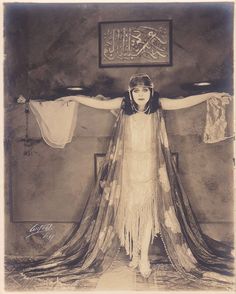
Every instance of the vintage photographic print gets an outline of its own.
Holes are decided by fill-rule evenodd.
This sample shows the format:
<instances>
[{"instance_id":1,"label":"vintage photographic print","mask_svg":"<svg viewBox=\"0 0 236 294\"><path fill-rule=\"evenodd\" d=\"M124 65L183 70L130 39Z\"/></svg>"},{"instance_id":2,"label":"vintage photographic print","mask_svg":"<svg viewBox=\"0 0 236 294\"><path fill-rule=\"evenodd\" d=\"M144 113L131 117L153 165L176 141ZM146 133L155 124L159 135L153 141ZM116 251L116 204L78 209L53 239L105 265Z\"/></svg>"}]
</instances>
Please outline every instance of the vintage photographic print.
<instances>
[{"instance_id":1,"label":"vintage photographic print","mask_svg":"<svg viewBox=\"0 0 236 294\"><path fill-rule=\"evenodd\" d=\"M4 214L4 291L8 292L117 291L235 291L234 258L234 190L233 183L234 169L233 56L234 2L95 3L78 2L70 3L4 3L4 199L5 203Z\"/></svg>"}]
</instances>

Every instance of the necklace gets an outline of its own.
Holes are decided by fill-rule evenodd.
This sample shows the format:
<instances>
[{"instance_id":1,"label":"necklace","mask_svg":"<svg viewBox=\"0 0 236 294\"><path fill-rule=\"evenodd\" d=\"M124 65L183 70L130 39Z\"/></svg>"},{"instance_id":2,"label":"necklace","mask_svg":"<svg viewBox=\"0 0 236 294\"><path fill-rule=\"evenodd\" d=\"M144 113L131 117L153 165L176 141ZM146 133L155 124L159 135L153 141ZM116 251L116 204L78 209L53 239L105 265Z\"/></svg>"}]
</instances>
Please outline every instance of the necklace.
<instances>
[{"instance_id":1,"label":"necklace","mask_svg":"<svg viewBox=\"0 0 236 294\"><path fill-rule=\"evenodd\" d=\"M137 109L133 103L131 105L134 111L138 113L146 113L144 112L149 111L150 107L150 105L147 106L146 109L142 110L139 110L138 107Z\"/></svg>"}]
</instances>

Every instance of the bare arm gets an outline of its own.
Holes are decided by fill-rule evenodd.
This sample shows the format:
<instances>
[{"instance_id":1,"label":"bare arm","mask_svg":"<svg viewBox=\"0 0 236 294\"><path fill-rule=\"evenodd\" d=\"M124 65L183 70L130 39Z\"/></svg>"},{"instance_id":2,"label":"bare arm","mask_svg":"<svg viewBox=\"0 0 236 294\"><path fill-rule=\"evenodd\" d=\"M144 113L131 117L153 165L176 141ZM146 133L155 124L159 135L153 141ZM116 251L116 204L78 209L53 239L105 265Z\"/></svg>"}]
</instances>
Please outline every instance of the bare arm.
<instances>
[{"instance_id":1,"label":"bare arm","mask_svg":"<svg viewBox=\"0 0 236 294\"><path fill-rule=\"evenodd\" d=\"M114 109L119 109L121 106L121 102L122 104L123 97L119 97L114 99L104 100L96 99L96 97L92 98L87 96L83 96L82 95L78 96L71 96L63 97L56 100L59 101L64 101L66 102L75 101L87 106L99 109L105 109L109 110Z\"/></svg>"},{"instance_id":2,"label":"bare arm","mask_svg":"<svg viewBox=\"0 0 236 294\"><path fill-rule=\"evenodd\" d=\"M208 93L197 95L187 96L189 97L183 98L174 99L164 98L160 98L161 105L164 110L175 110L179 109L186 108L196 105L203 102L212 97L215 97L220 98L223 96L228 96L230 95L226 93L222 93L212 92L213 93Z\"/></svg>"}]
</instances>

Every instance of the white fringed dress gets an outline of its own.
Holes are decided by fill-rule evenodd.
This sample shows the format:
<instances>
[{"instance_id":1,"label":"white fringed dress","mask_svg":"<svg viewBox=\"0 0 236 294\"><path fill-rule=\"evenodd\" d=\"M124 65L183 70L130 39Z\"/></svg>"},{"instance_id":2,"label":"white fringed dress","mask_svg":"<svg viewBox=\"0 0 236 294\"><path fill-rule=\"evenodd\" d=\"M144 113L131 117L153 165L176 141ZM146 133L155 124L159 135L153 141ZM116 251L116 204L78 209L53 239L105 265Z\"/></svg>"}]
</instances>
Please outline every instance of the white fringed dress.
<instances>
[{"instance_id":1,"label":"white fringed dress","mask_svg":"<svg viewBox=\"0 0 236 294\"><path fill-rule=\"evenodd\" d=\"M140 248L147 225L151 223L151 232L152 240L159 231L156 204L157 182L157 166L156 162L157 158L156 149L156 133L155 114L148 115L140 112L125 118L123 161L121 171L121 195L117 218L117 230L121 242L121 246L124 246L128 255L132 256L136 254Z\"/></svg>"}]
</instances>

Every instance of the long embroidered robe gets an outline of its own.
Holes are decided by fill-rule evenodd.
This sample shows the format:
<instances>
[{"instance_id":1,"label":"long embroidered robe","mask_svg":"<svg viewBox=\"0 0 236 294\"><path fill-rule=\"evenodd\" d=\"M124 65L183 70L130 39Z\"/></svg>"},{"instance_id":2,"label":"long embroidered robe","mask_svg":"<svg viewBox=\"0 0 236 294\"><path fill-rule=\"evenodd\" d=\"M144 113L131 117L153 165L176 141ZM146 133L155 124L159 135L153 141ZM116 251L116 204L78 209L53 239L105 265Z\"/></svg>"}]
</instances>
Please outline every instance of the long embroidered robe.
<instances>
[{"instance_id":1,"label":"long embroidered robe","mask_svg":"<svg viewBox=\"0 0 236 294\"><path fill-rule=\"evenodd\" d=\"M125 163L124 159L129 146L125 146L126 127L131 123L129 118L120 110L116 120L105 160L100 170L96 184L91 192L84 211L81 223L74 225L63 245L50 256L45 259L29 263L22 263L19 267L25 277L51 278L59 277L62 282L66 282L79 279L89 275L99 275L107 269L118 252L120 245L124 245L128 253L132 251L130 242L128 238L135 233L129 225L130 219L126 219L122 207L122 182L122 168ZM155 144L149 146L155 155L155 167L150 167L155 174L153 180L155 184L154 197L151 197L152 208L153 234L159 233L172 266L185 278L203 284L209 284L225 288L232 283L233 269L233 261L232 248L205 235L200 228L183 187L176 169L176 164L171 155L162 110L157 111L149 117L150 126L155 134ZM206 127L207 139L211 141L209 135L209 128ZM125 228L128 235L121 233L120 228ZM215 117L216 122L219 118L217 113ZM209 120L208 124L212 125L213 121ZM216 138L220 140L225 138Z\"/></svg>"}]
</instances>

